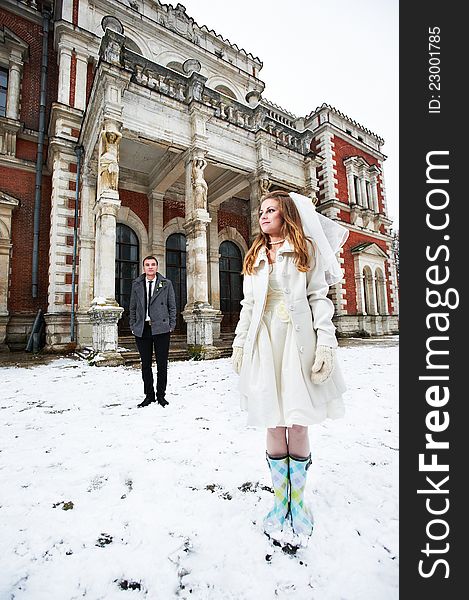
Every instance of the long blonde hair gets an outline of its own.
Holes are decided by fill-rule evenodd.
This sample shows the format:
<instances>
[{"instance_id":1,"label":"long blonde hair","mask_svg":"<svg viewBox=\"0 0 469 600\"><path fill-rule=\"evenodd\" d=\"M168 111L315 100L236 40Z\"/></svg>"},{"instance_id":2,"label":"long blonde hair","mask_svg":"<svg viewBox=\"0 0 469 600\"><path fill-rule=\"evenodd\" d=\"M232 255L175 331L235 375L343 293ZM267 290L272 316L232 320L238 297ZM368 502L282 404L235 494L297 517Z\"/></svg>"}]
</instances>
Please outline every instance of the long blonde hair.
<instances>
[{"instance_id":1,"label":"long blonde hair","mask_svg":"<svg viewBox=\"0 0 469 600\"><path fill-rule=\"evenodd\" d=\"M268 199L275 199L278 203L278 208L283 219L283 222L280 234L282 238L288 239L293 246L294 250L294 261L297 269L302 272L307 272L310 268L310 252L308 245L312 246L311 240L305 236L299 214L295 204L287 192L283 190L274 190L263 196L261 200L262 202ZM242 273L250 275L254 274L254 265L260 250L263 246L270 247L269 235L263 234L262 229L253 242L245 257L243 265Z\"/></svg>"}]
</instances>

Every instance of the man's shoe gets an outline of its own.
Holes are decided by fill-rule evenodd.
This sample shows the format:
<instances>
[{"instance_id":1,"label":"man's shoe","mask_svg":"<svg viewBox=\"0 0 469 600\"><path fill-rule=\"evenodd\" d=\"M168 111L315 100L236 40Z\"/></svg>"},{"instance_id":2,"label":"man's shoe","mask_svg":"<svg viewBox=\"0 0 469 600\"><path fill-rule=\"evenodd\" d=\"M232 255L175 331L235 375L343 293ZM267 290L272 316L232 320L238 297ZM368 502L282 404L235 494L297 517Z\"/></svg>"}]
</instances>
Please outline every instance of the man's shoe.
<instances>
[{"instance_id":1,"label":"man's shoe","mask_svg":"<svg viewBox=\"0 0 469 600\"><path fill-rule=\"evenodd\" d=\"M160 406L164 407L170 403L164 398L158 398L157 401Z\"/></svg>"},{"instance_id":2,"label":"man's shoe","mask_svg":"<svg viewBox=\"0 0 469 600\"><path fill-rule=\"evenodd\" d=\"M137 408L140 408L145 407L155 402L155 398L147 397L145 397L145 398L142 402L137 405Z\"/></svg>"}]
</instances>

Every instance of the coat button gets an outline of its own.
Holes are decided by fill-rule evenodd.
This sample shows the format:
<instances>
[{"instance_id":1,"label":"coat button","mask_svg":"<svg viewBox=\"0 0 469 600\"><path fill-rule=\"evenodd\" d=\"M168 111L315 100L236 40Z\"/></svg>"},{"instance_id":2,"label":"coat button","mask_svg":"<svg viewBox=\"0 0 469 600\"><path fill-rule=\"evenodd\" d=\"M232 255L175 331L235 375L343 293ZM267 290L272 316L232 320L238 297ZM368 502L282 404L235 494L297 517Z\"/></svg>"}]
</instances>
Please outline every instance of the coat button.
<instances>
[{"instance_id":1,"label":"coat button","mask_svg":"<svg viewBox=\"0 0 469 600\"><path fill-rule=\"evenodd\" d=\"M277 257L277 261L279 262L283 261L283 255L282 257L281 255Z\"/></svg>"},{"instance_id":2,"label":"coat button","mask_svg":"<svg viewBox=\"0 0 469 600\"><path fill-rule=\"evenodd\" d=\"M304 351L304 346L300 346L299 351L301 353L305 352Z\"/></svg>"},{"instance_id":3,"label":"coat button","mask_svg":"<svg viewBox=\"0 0 469 600\"><path fill-rule=\"evenodd\" d=\"M293 305L289 305L288 309L291 311L294 311L294 307Z\"/></svg>"},{"instance_id":4,"label":"coat button","mask_svg":"<svg viewBox=\"0 0 469 600\"><path fill-rule=\"evenodd\" d=\"M295 330L298 331L300 330L300 326L299 325L295 325Z\"/></svg>"},{"instance_id":5,"label":"coat button","mask_svg":"<svg viewBox=\"0 0 469 600\"><path fill-rule=\"evenodd\" d=\"M290 293L290 289L286 288L284 288L284 293L288 294Z\"/></svg>"}]
</instances>

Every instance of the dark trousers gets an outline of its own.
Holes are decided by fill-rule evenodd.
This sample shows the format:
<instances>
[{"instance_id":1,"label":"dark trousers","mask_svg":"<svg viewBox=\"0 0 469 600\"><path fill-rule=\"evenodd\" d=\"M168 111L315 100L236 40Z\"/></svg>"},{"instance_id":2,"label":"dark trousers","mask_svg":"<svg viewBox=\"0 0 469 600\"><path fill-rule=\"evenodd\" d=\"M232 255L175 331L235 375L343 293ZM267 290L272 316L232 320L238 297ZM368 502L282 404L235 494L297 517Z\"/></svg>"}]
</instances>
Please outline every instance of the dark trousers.
<instances>
[{"instance_id":1,"label":"dark trousers","mask_svg":"<svg viewBox=\"0 0 469 600\"><path fill-rule=\"evenodd\" d=\"M141 359L141 365L142 377L144 384L144 390L145 396L153 399L155 398L153 373L152 367L153 348L155 353L157 366L157 380L156 395L157 399L164 399L167 385L167 373L168 359L170 340L170 333L152 335L150 325L145 324L142 338L135 336L136 343Z\"/></svg>"}]
</instances>

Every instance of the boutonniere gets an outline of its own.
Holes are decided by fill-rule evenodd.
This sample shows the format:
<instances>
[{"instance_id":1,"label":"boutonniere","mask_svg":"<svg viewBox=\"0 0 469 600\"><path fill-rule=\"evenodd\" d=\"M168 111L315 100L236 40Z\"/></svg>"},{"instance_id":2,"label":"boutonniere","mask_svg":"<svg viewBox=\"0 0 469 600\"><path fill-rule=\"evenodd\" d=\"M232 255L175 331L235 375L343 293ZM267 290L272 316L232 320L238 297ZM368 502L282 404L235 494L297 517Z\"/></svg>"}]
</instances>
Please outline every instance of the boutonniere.
<instances>
[{"instance_id":1,"label":"boutonniere","mask_svg":"<svg viewBox=\"0 0 469 600\"><path fill-rule=\"evenodd\" d=\"M162 288L165 287L166 283L166 281L160 281L156 287L157 290Z\"/></svg>"}]
</instances>

